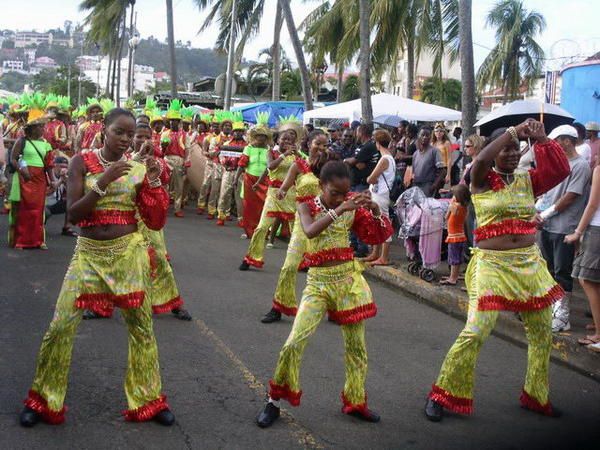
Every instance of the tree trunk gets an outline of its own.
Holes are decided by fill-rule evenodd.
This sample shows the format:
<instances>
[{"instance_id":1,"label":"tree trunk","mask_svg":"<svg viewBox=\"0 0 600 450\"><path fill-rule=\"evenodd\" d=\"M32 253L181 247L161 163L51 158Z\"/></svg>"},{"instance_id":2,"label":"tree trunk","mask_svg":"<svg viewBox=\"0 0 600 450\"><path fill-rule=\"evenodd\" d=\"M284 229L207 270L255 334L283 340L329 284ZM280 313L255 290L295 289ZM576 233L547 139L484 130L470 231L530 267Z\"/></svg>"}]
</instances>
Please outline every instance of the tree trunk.
<instances>
[{"instance_id":1,"label":"tree trunk","mask_svg":"<svg viewBox=\"0 0 600 450\"><path fill-rule=\"evenodd\" d=\"M373 113L371 100L370 65L370 29L369 25L370 17L370 0L359 0L359 15L360 47L359 57L360 65L360 92L362 115L363 124L371 124L373 120Z\"/></svg>"},{"instance_id":2,"label":"tree trunk","mask_svg":"<svg viewBox=\"0 0 600 450\"><path fill-rule=\"evenodd\" d=\"M224 110L229 111L231 107L231 99L232 95L233 79L235 71L234 56L236 34L237 12L237 0L232 0L231 17L231 27L229 35L228 55L227 64L226 80L224 98Z\"/></svg>"},{"instance_id":3,"label":"tree trunk","mask_svg":"<svg viewBox=\"0 0 600 450\"><path fill-rule=\"evenodd\" d=\"M132 45L128 45L128 61L127 84L128 88L127 90L129 99L133 96L133 86L132 82L133 76L132 78L133 68L132 64L133 58L133 50L131 46ZM134 29L134 12L135 0L131 0L130 24L129 27L129 39L133 39Z\"/></svg>"},{"instance_id":4,"label":"tree trunk","mask_svg":"<svg viewBox=\"0 0 600 450\"><path fill-rule=\"evenodd\" d=\"M338 104L342 102L343 80L344 71L344 67L343 65L338 63L337 70L337 96L336 100Z\"/></svg>"},{"instance_id":5,"label":"tree trunk","mask_svg":"<svg viewBox=\"0 0 600 450\"><path fill-rule=\"evenodd\" d=\"M295 25L290 4L290 0L280 0L280 5L281 5L288 30L294 49L298 64L302 82L302 92L306 111L314 109L311 88L310 77L303 50L296 26Z\"/></svg>"},{"instance_id":6,"label":"tree trunk","mask_svg":"<svg viewBox=\"0 0 600 450\"><path fill-rule=\"evenodd\" d=\"M166 0L167 21L168 41L170 57L171 85L171 96L174 100L177 96L177 76L176 67L175 44L174 34L173 15L173 4L172 0Z\"/></svg>"},{"instance_id":7,"label":"tree trunk","mask_svg":"<svg viewBox=\"0 0 600 450\"><path fill-rule=\"evenodd\" d=\"M461 75L462 89L461 95L462 111L462 125L464 138L474 133L473 125L476 120L475 76L473 54L472 25L472 0L459 0L459 44Z\"/></svg>"},{"instance_id":8,"label":"tree trunk","mask_svg":"<svg viewBox=\"0 0 600 450\"><path fill-rule=\"evenodd\" d=\"M105 96L110 97L110 92L111 82L110 84L111 76L111 69L113 50L113 39L112 34L109 39L108 57L107 74L105 89L104 94Z\"/></svg>"},{"instance_id":9,"label":"tree trunk","mask_svg":"<svg viewBox=\"0 0 600 450\"><path fill-rule=\"evenodd\" d=\"M117 29L115 37L115 45L113 51L112 69L111 80L111 93L110 97L113 101L115 98L115 90L117 71L117 62L119 50L118 48L120 43L119 34Z\"/></svg>"},{"instance_id":10,"label":"tree trunk","mask_svg":"<svg viewBox=\"0 0 600 450\"><path fill-rule=\"evenodd\" d=\"M415 70L415 46L414 41L408 39L407 46L407 88L406 97L410 99L414 98Z\"/></svg>"},{"instance_id":11,"label":"tree trunk","mask_svg":"<svg viewBox=\"0 0 600 450\"><path fill-rule=\"evenodd\" d=\"M281 97L281 50L280 39L283 22L283 14L280 2L279 0L276 7L273 44L271 53L272 55L272 101L279 101Z\"/></svg>"},{"instance_id":12,"label":"tree trunk","mask_svg":"<svg viewBox=\"0 0 600 450\"><path fill-rule=\"evenodd\" d=\"M124 9L122 17L122 26L121 37L119 41L119 45L117 57L118 57L117 66L117 73L116 96L116 106L121 107L120 96L121 81L122 75L121 67L122 59L122 52L126 34L126 9Z\"/></svg>"}]
</instances>

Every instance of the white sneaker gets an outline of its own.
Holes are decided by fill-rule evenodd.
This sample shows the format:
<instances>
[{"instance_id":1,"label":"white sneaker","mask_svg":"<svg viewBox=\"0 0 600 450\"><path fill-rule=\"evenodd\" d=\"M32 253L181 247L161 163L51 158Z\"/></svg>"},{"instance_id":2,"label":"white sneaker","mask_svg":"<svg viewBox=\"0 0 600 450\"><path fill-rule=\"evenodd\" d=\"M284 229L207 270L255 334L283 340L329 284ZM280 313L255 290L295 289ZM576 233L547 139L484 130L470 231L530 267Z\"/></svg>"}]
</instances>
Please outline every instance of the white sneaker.
<instances>
[{"instance_id":1,"label":"white sneaker","mask_svg":"<svg viewBox=\"0 0 600 450\"><path fill-rule=\"evenodd\" d=\"M246 233L243 233L240 237L240 239L248 239L248 237Z\"/></svg>"},{"instance_id":2,"label":"white sneaker","mask_svg":"<svg viewBox=\"0 0 600 450\"><path fill-rule=\"evenodd\" d=\"M552 332L555 333L569 331L571 327L568 318L565 322L565 320L561 318L553 318L552 323Z\"/></svg>"},{"instance_id":3,"label":"white sneaker","mask_svg":"<svg viewBox=\"0 0 600 450\"><path fill-rule=\"evenodd\" d=\"M266 248L271 249L274 247L274 244L273 244L269 242L269 243L266 244Z\"/></svg>"}]
</instances>

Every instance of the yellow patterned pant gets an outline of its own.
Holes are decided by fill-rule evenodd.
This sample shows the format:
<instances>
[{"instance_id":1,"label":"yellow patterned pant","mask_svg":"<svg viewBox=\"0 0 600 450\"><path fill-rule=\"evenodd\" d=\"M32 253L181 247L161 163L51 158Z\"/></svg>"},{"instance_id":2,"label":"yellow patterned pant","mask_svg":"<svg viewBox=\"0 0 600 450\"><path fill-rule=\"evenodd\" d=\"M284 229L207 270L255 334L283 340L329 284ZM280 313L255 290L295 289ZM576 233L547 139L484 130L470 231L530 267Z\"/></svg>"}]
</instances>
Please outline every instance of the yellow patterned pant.
<instances>
[{"instance_id":1,"label":"yellow patterned pant","mask_svg":"<svg viewBox=\"0 0 600 450\"><path fill-rule=\"evenodd\" d=\"M302 299L289 336L280 353L274 376L270 383L270 397L276 400L284 399L294 406L299 406L301 395L299 376L301 359L306 345L327 311L341 326L345 349L345 371L346 379L342 395L345 412L366 408L365 382L368 369L364 319L376 315L376 308L372 301L371 292L361 273L357 271L354 262L332 267L311 268Z\"/></svg>"},{"instance_id":2,"label":"yellow patterned pant","mask_svg":"<svg viewBox=\"0 0 600 450\"><path fill-rule=\"evenodd\" d=\"M203 182L199 192L197 204L197 208L207 209L207 203L211 186L214 168L214 162L207 158L206 162L204 172Z\"/></svg>"},{"instance_id":3,"label":"yellow patterned pant","mask_svg":"<svg viewBox=\"0 0 600 450\"><path fill-rule=\"evenodd\" d=\"M297 273L307 247L307 239L301 226L298 212L296 214L292 235L288 246L285 260L281 269L273 301L273 308L284 314L293 316L297 313L296 286Z\"/></svg>"},{"instance_id":4,"label":"yellow patterned pant","mask_svg":"<svg viewBox=\"0 0 600 450\"><path fill-rule=\"evenodd\" d=\"M429 396L451 411L469 415L472 411L475 366L481 347L495 326L499 311L478 311L478 296L470 295L467 323L446 356L438 378ZM524 324L528 342L528 362L521 402L525 405L541 411L548 410L550 404L548 400L549 383L548 376L550 355L552 344L551 324L552 316L551 308L547 307L541 310L522 312L520 314Z\"/></svg>"},{"instance_id":5,"label":"yellow patterned pant","mask_svg":"<svg viewBox=\"0 0 600 450\"><path fill-rule=\"evenodd\" d=\"M161 380L156 339L153 332L152 305L139 290L150 283L150 268L147 247L141 233L134 233L108 242L80 238L59 295L53 319L43 339L37 362L36 372L26 405L40 413L46 422L57 423L64 421L64 403L74 338L82 317L83 309L92 305L119 306L129 333L129 351L128 364L124 386L129 409L125 413L126 419L135 421L148 420L162 410L168 408L165 397L161 395Z\"/></svg>"},{"instance_id":6,"label":"yellow patterned pant","mask_svg":"<svg viewBox=\"0 0 600 450\"><path fill-rule=\"evenodd\" d=\"M232 212L233 201L235 200L236 208L236 213L239 213L240 209L239 207L241 203L240 190L238 185L238 189L234 190L234 184L236 171L224 171L223 174L220 189L220 193L218 203L218 218L224 221L227 216L231 216Z\"/></svg>"},{"instance_id":7,"label":"yellow patterned pant","mask_svg":"<svg viewBox=\"0 0 600 450\"><path fill-rule=\"evenodd\" d=\"M165 160L171 170L171 177L169 189L171 196L174 201L174 207L175 211L180 211L182 208L184 189L185 174L184 161L182 157L174 155L166 155Z\"/></svg>"}]
</instances>

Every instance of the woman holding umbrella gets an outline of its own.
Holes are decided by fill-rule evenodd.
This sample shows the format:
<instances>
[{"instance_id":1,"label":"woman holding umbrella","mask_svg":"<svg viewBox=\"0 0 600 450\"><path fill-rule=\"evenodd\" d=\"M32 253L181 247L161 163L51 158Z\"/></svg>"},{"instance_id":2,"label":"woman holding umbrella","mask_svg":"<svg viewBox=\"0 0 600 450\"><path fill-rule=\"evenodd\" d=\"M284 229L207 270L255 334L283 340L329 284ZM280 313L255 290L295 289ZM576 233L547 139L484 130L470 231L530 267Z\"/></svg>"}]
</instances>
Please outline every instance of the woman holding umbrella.
<instances>
[{"instance_id":1,"label":"woman holding umbrella","mask_svg":"<svg viewBox=\"0 0 600 450\"><path fill-rule=\"evenodd\" d=\"M468 318L466 325L447 355L438 378L429 395L425 410L426 417L432 421L441 421L444 408L455 413L470 414L473 408L474 369L481 346L494 327L500 310L519 312L524 323L529 343L527 375L520 399L523 408L548 416L557 417L559 413L548 400L548 372L552 339L551 326L552 314L550 306L564 295L562 288L552 279L539 249L534 243L537 228L535 198L560 183L570 172L568 161L560 146L546 137L543 124L530 119L517 126L494 131L491 143L482 150L474 161L471 170L471 183L472 199L479 225L474 234L478 243L465 275L469 298ZM526 139L535 141L534 149L538 167L529 171L516 171L520 156L519 142Z\"/></svg>"}]
</instances>

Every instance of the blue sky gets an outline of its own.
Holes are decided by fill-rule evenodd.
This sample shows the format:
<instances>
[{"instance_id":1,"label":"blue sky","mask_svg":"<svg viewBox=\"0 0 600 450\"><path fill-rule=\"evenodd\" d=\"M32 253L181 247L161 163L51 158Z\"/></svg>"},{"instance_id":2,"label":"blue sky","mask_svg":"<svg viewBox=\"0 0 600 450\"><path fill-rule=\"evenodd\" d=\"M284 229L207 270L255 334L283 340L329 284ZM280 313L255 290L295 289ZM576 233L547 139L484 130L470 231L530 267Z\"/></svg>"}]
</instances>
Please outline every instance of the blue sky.
<instances>
[{"instance_id":1,"label":"blue sky","mask_svg":"<svg viewBox=\"0 0 600 450\"><path fill-rule=\"evenodd\" d=\"M588 55L600 51L600 15L598 0L525 0L526 8L543 12L547 22L547 29L538 40L546 52L547 57L563 56L577 53ZM63 0L51 2L47 0L25 0L28 10L37 14L25 14L23 10L23 2L3 2L0 27L23 30L34 29L41 31L50 28L62 27L64 21L82 22L84 14L78 11L79 0ZM196 47L212 47L214 43L215 29L209 30L201 34L197 32L207 12L200 12L192 0L174 0L174 17L177 39L185 42L189 40ZM165 0L138 0L136 7L138 14L138 27L143 37L152 35L162 40L166 35ZM485 29L485 16L496 0L473 0L473 31L475 58L475 65L479 65L495 42L493 30ZM260 32L247 47L246 56L254 59L260 50L270 45L274 21L273 12L277 0L266 0L267 6ZM292 6L297 24L303 19L307 13L319 4L319 0L292 0ZM285 30L282 42L288 55L293 58L293 51ZM548 64L557 64L561 60L551 60Z\"/></svg>"}]
</instances>

